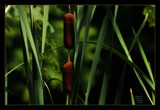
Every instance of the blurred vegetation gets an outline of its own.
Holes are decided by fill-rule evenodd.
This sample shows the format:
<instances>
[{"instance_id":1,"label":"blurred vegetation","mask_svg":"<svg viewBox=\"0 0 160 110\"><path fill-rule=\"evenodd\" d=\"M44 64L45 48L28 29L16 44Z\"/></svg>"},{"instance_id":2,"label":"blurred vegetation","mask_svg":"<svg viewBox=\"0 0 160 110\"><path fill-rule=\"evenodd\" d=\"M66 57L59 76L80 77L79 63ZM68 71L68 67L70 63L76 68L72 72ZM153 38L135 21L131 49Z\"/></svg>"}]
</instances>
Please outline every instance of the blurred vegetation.
<instances>
[{"instance_id":1,"label":"blurred vegetation","mask_svg":"<svg viewBox=\"0 0 160 110\"><path fill-rule=\"evenodd\" d=\"M146 15L148 12L149 14L148 20L149 24L150 27L155 27L155 5L149 5L151 6L146 6L143 11L143 15Z\"/></svg>"},{"instance_id":2,"label":"blurred vegetation","mask_svg":"<svg viewBox=\"0 0 160 110\"><path fill-rule=\"evenodd\" d=\"M120 6L117 17L117 23L123 35L127 45L129 47L134 37L132 31L131 27L133 26L137 31L146 13L149 12L148 22L149 28L147 25L144 29L140 37L139 38L145 50L148 55L148 58L151 63L153 69L154 58L153 60L154 54L154 38L155 16L155 6ZM67 50L63 47L44 54L43 58L44 58L42 69L43 77L44 81L46 81L51 91L52 97L53 95L53 100L54 104L60 104L65 103L65 99L66 97L63 91L62 82L62 75L61 71L63 66L67 60ZM22 44L22 40L20 36L20 30L18 12L15 6L13 4L9 12L5 16L5 43L7 55L6 57L7 61L7 72L19 64L23 62ZM68 6L56 5L51 5L49 8L49 18L47 34L46 38L45 51L59 46L63 44L63 18L64 14L68 12ZM9 104L25 104L29 103L29 97L24 66L23 65L11 73L8 77L8 98ZM84 63L83 63L80 87L81 89L79 93L82 98L84 99L87 88L88 79L91 65L95 49L95 45L91 45L87 44L84 57ZM97 6L93 19L91 23L88 40L96 41L99 33L100 25L103 19L105 14L103 14L106 10L106 6ZM104 77L100 74L104 72L105 64L106 60L102 60L109 54L103 50L102 52L100 62L96 71L96 75L95 82L93 87L92 96L97 98L100 96L96 96L97 92L101 92L100 91L100 87L96 83L102 83L101 78ZM43 6L39 5L34 5L34 12L36 23L36 31L38 36L38 40L39 50L41 49L42 33L42 29L41 31L43 20ZM115 56L113 56L113 64L112 71L116 74L112 74L113 78L117 79L118 75L117 71L121 71L122 63L124 63ZM107 38L104 42L110 46L111 41L111 37L113 33L111 27L107 32ZM113 48L119 50L124 53L118 41L119 40L114 40ZM136 52L139 50L133 49L132 56L136 56L133 59L141 56ZM51 105L50 99L46 90L45 91L46 96L45 99L45 103L50 103ZM81 33L80 40L83 40L84 32L85 27L83 27ZM135 59L135 64L139 64L139 66L143 68L143 66L140 61ZM76 11L76 6L71 6L71 12ZM73 62L73 54L74 50L71 50L71 59ZM98 103L91 98L90 103ZM27 5L25 11L29 13L29 9ZM113 85L114 87L115 82L109 89L114 90ZM127 103L130 99L127 100L122 103ZM134 95L138 93L135 89ZM113 103L112 100L107 103ZM129 91L127 96L130 97ZM129 88L128 85L124 86ZM54 78L59 79L55 80ZM135 78L131 78L132 80ZM97 91L93 91L97 89ZM81 49L81 43L80 46ZM117 67L117 69L114 68Z\"/></svg>"}]
</instances>

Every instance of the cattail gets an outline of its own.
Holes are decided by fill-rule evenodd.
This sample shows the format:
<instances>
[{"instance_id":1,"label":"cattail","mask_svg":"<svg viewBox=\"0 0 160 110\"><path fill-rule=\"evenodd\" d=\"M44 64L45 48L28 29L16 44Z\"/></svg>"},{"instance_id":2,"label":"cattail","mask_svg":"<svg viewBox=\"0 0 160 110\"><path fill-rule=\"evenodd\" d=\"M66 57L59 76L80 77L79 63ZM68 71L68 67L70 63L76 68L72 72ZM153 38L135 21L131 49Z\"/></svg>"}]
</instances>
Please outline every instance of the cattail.
<instances>
[{"instance_id":1,"label":"cattail","mask_svg":"<svg viewBox=\"0 0 160 110\"><path fill-rule=\"evenodd\" d=\"M67 62L63 67L63 71L62 69L63 75L63 87L64 91L68 92L67 93L71 91L72 89L72 85L74 73L74 66L72 62L70 61L71 62Z\"/></svg>"},{"instance_id":2,"label":"cattail","mask_svg":"<svg viewBox=\"0 0 160 110\"><path fill-rule=\"evenodd\" d=\"M74 15L70 13L66 13L68 14L65 14L64 19L64 44L65 48L69 49L73 49L74 47L75 40L74 27Z\"/></svg>"}]
</instances>

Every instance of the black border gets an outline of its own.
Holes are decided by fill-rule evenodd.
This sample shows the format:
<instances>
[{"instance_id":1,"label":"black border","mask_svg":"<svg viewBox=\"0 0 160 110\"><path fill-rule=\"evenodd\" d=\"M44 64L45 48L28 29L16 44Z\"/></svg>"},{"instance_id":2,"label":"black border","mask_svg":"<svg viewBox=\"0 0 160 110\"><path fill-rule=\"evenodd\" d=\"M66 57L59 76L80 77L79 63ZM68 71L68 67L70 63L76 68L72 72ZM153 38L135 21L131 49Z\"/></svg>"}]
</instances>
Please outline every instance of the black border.
<instances>
[{"instance_id":1,"label":"black border","mask_svg":"<svg viewBox=\"0 0 160 110\"><path fill-rule=\"evenodd\" d=\"M75 109L80 108L81 110L81 106L84 110L87 109L93 109L93 108L98 110L103 109L113 109L117 110L120 109L135 110L136 108L141 109L142 109L145 107L148 109L152 109L156 107L160 108L160 86L159 82L160 78L159 67L159 56L160 56L158 52L160 52L160 46L159 42L160 36L160 25L159 27L160 21L160 16L159 18L160 10L160 0L129 0L131 1L121 0L117 1L111 0L82 0L78 1L76 0L72 1L66 0L53 0L42 1L36 0L23 0L23 3L22 2L17 0L17 2L12 0L3 0L3 6L1 6L1 10L0 14L1 20L2 21L6 20L4 19L5 13L4 15L5 8L4 10L4 5L11 4L16 5L14 4L27 4L25 5L33 4L54 5L73 4L77 5L78 4L92 4L103 5L107 4L112 5L112 4L127 5L132 5L155 4L156 6L156 40L155 38L156 46L156 56L155 54L156 68L156 105L154 106L149 106L147 105L143 106L139 105L133 106L124 106L126 105L112 106L98 106L92 105L87 106L75 105L68 106L54 105L34 106L22 105L9 105L5 106L4 103L4 93L6 93L2 90L4 90L4 75L5 71L3 70L5 67L5 47L3 49L2 46L5 46L5 39L5 35L1 35L1 37L0 37L2 42L1 45L2 52L1 57L3 63L1 63L1 67L3 71L3 75L1 71L0 78L0 88L1 86L0 93L0 109L3 105L4 108L9 109L14 109L14 107L18 108L19 109L35 109L40 108L45 109L47 108L54 109L55 107L59 109L64 109L62 108L69 109ZM2 31L1 33L5 34L4 26L4 22L1 22L2 27L1 25L0 31ZM4 54L4 58L3 56Z\"/></svg>"}]
</instances>

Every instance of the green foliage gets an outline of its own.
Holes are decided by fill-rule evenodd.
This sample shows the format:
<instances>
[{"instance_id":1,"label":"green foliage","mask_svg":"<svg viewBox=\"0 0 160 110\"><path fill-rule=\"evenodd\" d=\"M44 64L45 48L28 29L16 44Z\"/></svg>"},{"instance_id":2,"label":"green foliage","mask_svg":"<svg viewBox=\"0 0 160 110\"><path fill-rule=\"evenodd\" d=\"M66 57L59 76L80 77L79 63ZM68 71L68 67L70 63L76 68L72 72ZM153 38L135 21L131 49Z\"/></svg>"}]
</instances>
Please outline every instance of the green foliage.
<instances>
[{"instance_id":1,"label":"green foliage","mask_svg":"<svg viewBox=\"0 0 160 110\"><path fill-rule=\"evenodd\" d=\"M150 6L146 6L143 11L143 12L144 17L148 12L149 16L148 14L148 20L147 20L149 24L149 27L155 27L155 5L148 5Z\"/></svg>"},{"instance_id":2,"label":"green foliage","mask_svg":"<svg viewBox=\"0 0 160 110\"><path fill-rule=\"evenodd\" d=\"M135 13L143 11L136 9L138 7L126 6L115 7L115 16L113 18L112 10L113 6L103 6L71 5L71 13L74 13L75 17L75 48L71 52L71 61L73 61L75 66L75 74L72 93L70 94L69 103L74 104L121 104L126 103L135 104L133 94L129 94L128 92L129 88L133 88L135 95L142 93L147 104L151 103L155 104L155 85L153 73L151 69L153 62L149 65L148 61L153 59L149 52L154 52L152 51L147 51L145 44L153 38L148 33L153 31L144 29L150 29L145 25L146 21L150 22L150 26L154 27L155 7L151 6L145 6L143 13L145 16L149 12L147 20L146 18L140 27L142 21L138 22L130 16L124 17L123 14L130 13L131 9ZM14 103L19 103L32 104L31 100L35 98L39 104L66 104L66 95L63 90L62 73L62 67L67 61L67 49L64 48L63 43L63 18L64 14L69 12L68 6L56 5L50 5L46 6L40 5L31 5L31 9L29 5L19 6L11 5L10 9L5 16L5 35L7 55L6 60L6 72L5 77L6 81L5 86L8 90L5 96L8 96L8 104L13 103L15 99L11 96L18 97L18 102ZM136 32L132 33L131 28L133 24L141 28ZM32 94L32 85L34 82L37 86L33 88L34 94L39 93L35 95ZM19 22L21 23L22 34L19 28L14 28L20 26ZM126 17L130 18L129 19L122 24L122 22ZM125 66L122 65L118 62L124 62ZM105 15L106 11L110 13L109 15ZM36 80L35 74L39 77ZM136 88L138 88L139 92L136 92ZM128 94L124 99L124 94ZM129 79L130 77L134 77L134 79ZM137 41L139 45L135 45ZM41 97L41 101L37 99ZM136 87L131 87L135 84ZM105 18L103 23L101 21ZM32 83L32 76L34 76ZM152 93L152 100L150 96ZM110 7L111 11L108 11ZM113 32L113 31L115 31L115 36ZM152 46L152 42L149 44ZM141 18L144 19L143 15ZM20 21L19 16L21 16ZM44 99L42 98L44 94Z\"/></svg>"}]
</instances>

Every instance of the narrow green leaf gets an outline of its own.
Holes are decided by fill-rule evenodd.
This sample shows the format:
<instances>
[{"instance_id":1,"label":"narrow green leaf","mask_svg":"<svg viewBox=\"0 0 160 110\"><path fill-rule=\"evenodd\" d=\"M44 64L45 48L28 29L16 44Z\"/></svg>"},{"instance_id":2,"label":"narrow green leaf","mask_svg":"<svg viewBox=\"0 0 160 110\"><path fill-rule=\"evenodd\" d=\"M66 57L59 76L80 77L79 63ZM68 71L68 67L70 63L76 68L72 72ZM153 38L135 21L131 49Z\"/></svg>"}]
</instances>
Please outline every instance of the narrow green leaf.
<instances>
[{"instance_id":1,"label":"narrow green leaf","mask_svg":"<svg viewBox=\"0 0 160 110\"><path fill-rule=\"evenodd\" d=\"M24 62L23 62L19 64L12 69L10 71L5 74L5 78L6 77L15 70L24 64ZM52 49L47 50L43 53L38 54L40 55L43 54L47 54L47 53L52 51L56 49L58 49L65 46L62 45L57 47L56 47ZM33 59L31 58L29 58L28 62Z\"/></svg>"},{"instance_id":2,"label":"narrow green leaf","mask_svg":"<svg viewBox=\"0 0 160 110\"><path fill-rule=\"evenodd\" d=\"M117 89L116 92L117 90L115 97L114 104L120 104L120 102L121 100L123 87L125 74L127 63L125 63L123 67L122 74L120 77L120 78Z\"/></svg>"},{"instance_id":3,"label":"narrow green leaf","mask_svg":"<svg viewBox=\"0 0 160 110\"><path fill-rule=\"evenodd\" d=\"M155 82L153 77L153 73L152 72L149 64L145 53L140 42L138 38L137 39L139 50L144 62L149 73L151 79L154 84ZM136 34L134 28L132 27L133 32L135 37L136 37Z\"/></svg>"},{"instance_id":4,"label":"narrow green leaf","mask_svg":"<svg viewBox=\"0 0 160 110\"><path fill-rule=\"evenodd\" d=\"M104 105L105 104L108 91L109 79L109 74L105 71L103 79L101 91L99 101L99 105Z\"/></svg>"},{"instance_id":5,"label":"narrow green leaf","mask_svg":"<svg viewBox=\"0 0 160 110\"><path fill-rule=\"evenodd\" d=\"M8 77L5 76L5 79L4 80L5 80L5 105L7 105L8 104L8 90L7 89L8 89ZM7 51L6 51L6 39L5 39L5 48L4 48L4 55L5 55L5 57L4 57L4 67L5 67L5 73L7 73L7 65L6 65L6 62L7 62L7 57L6 56L7 56ZM5 37L6 38L6 37ZM6 74L5 75L6 75Z\"/></svg>"},{"instance_id":6,"label":"narrow green leaf","mask_svg":"<svg viewBox=\"0 0 160 110\"><path fill-rule=\"evenodd\" d=\"M38 83L39 81L39 86L37 87L36 85L34 89L36 90L40 90L39 91L36 95L35 93L35 97L39 100L37 100L39 104L44 104L43 95L43 88L42 75L40 67L40 64L38 58L37 52L34 41L32 36L31 29L30 29L28 21L23 8L21 5L17 5L17 6L19 13L19 14L21 18L20 22L22 23L20 24L24 24L26 32L27 32L27 36L31 46L33 54L35 58L36 64L38 68L37 67L38 71L39 75L38 73L38 79L41 79L37 82L34 83Z\"/></svg>"},{"instance_id":7,"label":"narrow green leaf","mask_svg":"<svg viewBox=\"0 0 160 110\"><path fill-rule=\"evenodd\" d=\"M127 56L130 61L131 59L131 58L129 54L128 50L123 38L121 33L116 22L115 23L114 25L114 20L112 13L111 15L111 19L110 19L112 23L114 26L114 29L117 35L118 39L119 40L122 47L125 52L125 53Z\"/></svg>"},{"instance_id":8,"label":"narrow green leaf","mask_svg":"<svg viewBox=\"0 0 160 110\"><path fill-rule=\"evenodd\" d=\"M124 50L129 60L133 62L130 55L129 56L129 52L125 43L122 36L116 23L115 24L115 31L120 42L122 46L122 47ZM139 81L147 96L151 103L153 104L152 100L151 99L145 86L138 72L134 69L134 71L138 79L138 81ZM146 81L153 89L154 90L155 90L154 85L147 76L143 73L143 74L140 75L146 80ZM111 21L113 25L113 15L111 15Z\"/></svg>"},{"instance_id":9,"label":"narrow green leaf","mask_svg":"<svg viewBox=\"0 0 160 110\"><path fill-rule=\"evenodd\" d=\"M85 49L86 45L86 42L88 37L89 29L92 18L93 17L96 6L94 5L90 5L92 6L88 6L87 15L85 21L86 21L85 24L85 32L84 39L83 43L84 41L82 49L82 53L80 57L81 57L80 63L80 67L77 67L80 69L76 69L77 77L78 77L77 82L77 86L76 84L77 88L76 86L75 96L78 96L79 82L80 78L79 80L79 73L81 73L82 66L84 54ZM77 104L77 99L79 98L75 97L75 104Z\"/></svg>"},{"instance_id":10,"label":"narrow green leaf","mask_svg":"<svg viewBox=\"0 0 160 110\"><path fill-rule=\"evenodd\" d=\"M141 74L145 74L140 68L131 61L118 51L113 48L112 47L112 52L116 55L123 60L128 64L135 70L139 72ZM103 43L103 48L109 51L110 50L110 46L104 45ZM148 80L150 85L153 90L154 90L154 86L150 80L148 79L146 80ZM97 42L93 41L87 41L87 43L97 44Z\"/></svg>"},{"instance_id":11,"label":"narrow green leaf","mask_svg":"<svg viewBox=\"0 0 160 110\"><path fill-rule=\"evenodd\" d=\"M123 69L122 76L120 78L120 84L119 82L118 87L115 99L115 104L120 104L120 103L122 92L123 85L125 73L126 64L125 62ZM134 40L133 40L130 48L128 53L130 54L130 53L132 49L135 44L135 43L137 40L141 32L145 25L147 18L148 15L147 14L143 22L142 23L142 24L139 29L138 32L137 36L135 36Z\"/></svg>"},{"instance_id":12,"label":"narrow green leaf","mask_svg":"<svg viewBox=\"0 0 160 110\"><path fill-rule=\"evenodd\" d=\"M73 83L72 90L69 96L70 96L69 100L69 104L71 104L75 103L75 101L77 96L76 92L77 94L77 85L78 73L75 71L78 71L77 67L76 63L77 65L77 60L79 49L79 45L80 33L82 28L84 24L84 19L83 15L84 11L84 5L77 5L77 13L75 17L75 48L74 57L74 61L73 59L74 63L75 73Z\"/></svg>"},{"instance_id":13,"label":"narrow green leaf","mask_svg":"<svg viewBox=\"0 0 160 110\"><path fill-rule=\"evenodd\" d=\"M100 105L104 105L105 104L108 91L109 80L110 78L111 70L112 56L112 50L114 38L114 31L113 32L113 34L111 42L111 47L109 52L109 56L108 65L106 64L107 65L106 68L103 79L101 91L100 95L99 102ZM118 5L115 5L114 20L114 24L115 24L116 19L118 10ZM113 24L113 30L114 30L114 26Z\"/></svg>"},{"instance_id":14,"label":"narrow green leaf","mask_svg":"<svg viewBox=\"0 0 160 110\"><path fill-rule=\"evenodd\" d=\"M5 77L5 105L9 104L8 103L8 89L7 91L8 85L8 79L9 78Z\"/></svg>"},{"instance_id":15,"label":"narrow green leaf","mask_svg":"<svg viewBox=\"0 0 160 110\"><path fill-rule=\"evenodd\" d=\"M135 105L135 102L133 94L131 87L130 89L131 101L132 105Z\"/></svg>"},{"instance_id":16,"label":"narrow green leaf","mask_svg":"<svg viewBox=\"0 0 160 110\"><path fill-rule=\"evenodd\" d=\"M24 46L26 47L24 47L26 54L27 60L29 60L29 50L28 46L27 33L25 29L25 25L22 21L21 26L23 36ZM20 15L20 20L22 20L21 16ZM28 61L28 63L29 63L29 62Z\"/></svg>"},{"instance_id":17,"label":"narrow green leaf","mask_svg":"<svg viewBox=\"0 0 160 110\"><path fill-rule=\"evenodd\" d=\"M27 36L29 41L32 48L32 50L34 54L34 56L36 60L36 62L38 66L40 74L41 74L40 65L39 64L38 57L36 51L36 50L33 39L30 28L29 27L28 21L26 15L25 17L25 13L21 5L18 5L17 7L19 11L20 15L22 19L23 20L20 20L22 24L24 23L26 31L27 31Z\"/></svg>"},{"instance_id":18,"label":"narrow green leaf","mask_svg":"<svg viewBox=\"0 0 160 110\"><path fill-rule=\"evenodd\" d=\"M105 36L107 28L110 15L110 11L109 10L103 20L102 24L98 38L98 41L94 55L94 56L90 72L90 74L87 88L87 92L85 102L85 104L88 104L88 99L92 83L92 82L94 79L95 72L98 62L100 54L102 47L102 46Z\"/></svg>"},{"instance_id":19,"label":"narrow green leaf","mask_svg":"<svg viewBox=\"0 0 160 110\"><path fill-rule=\"evenodd\" d=\"M76 30L76 38L75 47L74 60L74 67L76 67L76 63L78 55L78 49L79 45L80 33L82 28L84 24L83 15L84 5L80 6L82 5L78 5L77 8L77 17L76 15L77 20L76 18L77 26L75 30Z\"/></svg>"},{"instance_id":20,"label":"narrow green leaf","mask_svg":"<svg viewBox=\"0 0 160 110\"><path fill-rule=\"evenodd\" d=\"M49 5L44 5L44 11L43 24L42 37L42 44L41 53L45 52L44 51L45 43L47 28L48 24L47 25L48 21L48 17L49 9Z\"/></svg>"},{"instance_id":21,"label":"narrow green leaf","mask_svg":"<svg viewBox=\"0 0 160 110\"><path fill-rule=\"evenodd\" d=\"M138 38L141 32L145 25L147 21L148 15L148 13L147 13L144 20L141 25L132 43L129 51L129 54L132 49Z\"/></svg>"},{"instance_id":22,"label":"narrow green leaf","mask_svg":"<svg viewBox=\"0 0 160 110\"><path fill-rule=\"evenodd\" d=\"M84 41L83 40L84 43L83 44L81 57L80 68L81 71L84 55L84 52L86 47L86 43L88 36L90 24L96 8L96 5L92 5L94 6L89 6L87 12L86 22L85 26L85 30Z\"/></svg>"},{"instance_id":23,"label":"narrow green leaf","mask_svg":"<svg viewBox=\"0 0 160 110\"><path fill-rule=\"evenodd\" d=\"M144 72L136 65L127 58L121 53L113 48L112 47L112 52L117 56L120 58L133 68L137 70L139 73L144 74ZM23 65L25 63L23 62L21 63L20 64L16 66L8 72L5 74L5 78L6 77L15 70L19 67ZM40 54L44 54L52 51L53 50L58 49L65 46L62 45L57 47L53 49L51 49L49 50L44 53L40 53ZM108 51L110 50L110 46L103 44L103 47L102 48ZM98 43L95 41L87 41L88 44L92 44L96 45ZM80 43L83 43L83 41L80 41ZM28 59L30 60L33 58ZM152 85L151 87L153 88Z\"/></svg>"},{"instance_id":24,"label":"narrow green leaf","mask_svg":"<svg viewBox=\"0 0 160 110\"><path fill-rule=\"evenodd\" d=\"M24 64L24 62L23 62L19 64L9 71L5 74L5 78L6 77L15 70Z\"/></svg>"},{"instance_id":25,"label":"narrow green leaf","mask_svg":"<svg viewBox=\"0 0 160 110\"><path fill-rule=\"evenodd\" d=\"M154 80L152 71L146 56L141 44L138 38L137 37L137 41L139 49L140 52L142 57L147 69L151 79L154 85L154 89L155 87L155 81ZM155 91L151 89L152 95L152 99L154 105L155 103ZM134 29L132 26L133 33L136 38L136 34Z\"/></svg>"},{"instance_id":26,"label":"narrow green leaf","mask_svg":"<svg viewBox=\"0 0 160 110\"><path fill-rule=\"evenodd\" d=\"M154 92L151 88L152 97L153 105L155 105L155 90Z\"/></svg>"},{"instance_id":27,"label":"narrow green leaf","mask_svg":"<svg viewBox=\"0 0 160 110\"><path fill-rule=\"evenodd\" d=\"M24 23L22 21L21 25L20 30L21 28L21 34L23 34L22 37L23 35L23 40L21 41L23 41L22 45L23 55L25 67L27 79L27 84L29 92L30 103L29 101L30 104L34 104L34 100L35 102L33 95L33 85L31 73L29 61L29 50L28 46L27 33L25 29ZM20 15L20 20L22 20L21 16Z\"/></svg>"}]
</instances>

